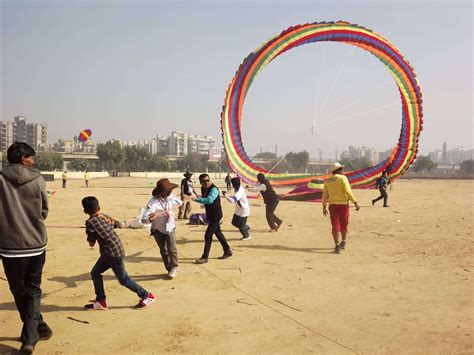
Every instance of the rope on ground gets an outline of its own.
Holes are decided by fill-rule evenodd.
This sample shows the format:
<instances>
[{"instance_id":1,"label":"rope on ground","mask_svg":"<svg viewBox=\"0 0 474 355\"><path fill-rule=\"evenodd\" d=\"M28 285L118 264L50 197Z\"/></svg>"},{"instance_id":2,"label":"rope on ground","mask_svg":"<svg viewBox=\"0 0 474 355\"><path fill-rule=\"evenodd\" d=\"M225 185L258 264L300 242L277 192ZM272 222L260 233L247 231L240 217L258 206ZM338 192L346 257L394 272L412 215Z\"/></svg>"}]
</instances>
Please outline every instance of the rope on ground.
<instances>
[{"instance_id":1,"label":"rope on ground","mask_svg":"<svg viewBox=\"0 0 474 355\"><path fill-rule=\"evenodd\" d=\"M226 285L231 287L239 291L259 303L263 306L273 311L290 320L313 333L330 341L337 345L346 349L356 354L358 352L341 343L336 340L331 338L316 330L315 330L294 318L280 311L265 303L256 297L249 293L219 277L219 276L202 265L200 267L219 280Z\"/></svg>"}]
</instances>

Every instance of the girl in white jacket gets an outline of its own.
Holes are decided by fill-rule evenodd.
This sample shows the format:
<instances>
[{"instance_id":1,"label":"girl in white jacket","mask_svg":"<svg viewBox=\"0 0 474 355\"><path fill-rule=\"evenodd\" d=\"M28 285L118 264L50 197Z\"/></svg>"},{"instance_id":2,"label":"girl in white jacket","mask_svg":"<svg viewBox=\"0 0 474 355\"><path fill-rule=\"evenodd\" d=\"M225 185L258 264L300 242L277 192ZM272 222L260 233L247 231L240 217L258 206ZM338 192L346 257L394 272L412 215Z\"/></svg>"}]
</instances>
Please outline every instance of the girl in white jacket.
<instances>
[{"instance_id":1,"label":"girl in white jacket","mask_svg":"<svg viewBox=\"0 0 474 355\"><path fill-rule=\"evenodd\" d=\"M232 225L238 228L242 235L242 240L247 240L251 239L249 234L250 226L247 225L247 219L250 214L250 208L245 190L241 185L241 180L237 177L231 178L231 184L234 189L234 195L228 195L225 191L221 192L228 202L235 204L235 208L234 215L232 221Z\"/></svg>"}]
</instances>

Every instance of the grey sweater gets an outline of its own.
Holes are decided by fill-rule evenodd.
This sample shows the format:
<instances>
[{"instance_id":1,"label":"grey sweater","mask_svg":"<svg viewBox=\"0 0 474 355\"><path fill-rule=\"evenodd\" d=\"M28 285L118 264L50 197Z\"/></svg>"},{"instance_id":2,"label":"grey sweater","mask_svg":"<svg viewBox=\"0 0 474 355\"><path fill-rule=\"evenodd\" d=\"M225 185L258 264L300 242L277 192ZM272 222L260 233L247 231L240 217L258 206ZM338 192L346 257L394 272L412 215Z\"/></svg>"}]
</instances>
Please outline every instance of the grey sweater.
<instances>
[{"instance_id":1,"label":"grey sweater","mask_svg":"<svg viewBox=\"0 0 474 355\"><path fill-rule=\"evenodd\" d=\"M39 172L19 164L13 164L5 166L0 173L0 255L7 257L16 257L36 255L40 254L45 250L47 242L47 232L44 222L48 213L48 200L45 181Z\"/></svg>"}]
</instances>

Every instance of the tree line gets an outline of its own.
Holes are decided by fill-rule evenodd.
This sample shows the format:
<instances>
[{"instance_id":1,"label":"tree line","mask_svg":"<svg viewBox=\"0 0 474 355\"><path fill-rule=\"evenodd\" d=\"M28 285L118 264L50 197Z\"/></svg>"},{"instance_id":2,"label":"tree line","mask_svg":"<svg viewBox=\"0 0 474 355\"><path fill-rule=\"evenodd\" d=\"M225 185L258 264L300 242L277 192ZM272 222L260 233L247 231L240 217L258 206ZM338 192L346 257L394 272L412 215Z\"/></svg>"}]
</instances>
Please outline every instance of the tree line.
<instances>
[{"instance_id":1,"label":"tree line","mask_svg":"<svg viewBox=\"0 0 474 355\"><path fill-rule=\"evenodd\" d=\"M111 170L131 172L148 171L183 171L187 170L197 172L204 171L215 172L228 170L226 161L215 162L209 161L207 155L193 153L171 162L165 155L152 155L143 148L126 146L122 147L118 141L110 141L106 143L97 145L97 155L99 159L99 163L83 158L75 159L68 163L68 170L74 171L97 170ZM265 160L275 173L304 173L308 171L309 154L306 150L299 152L290 152L283 158L271 152L262 152L257 154L252 158ZM36 159L36 168L43 171L63 170L64 161L60 153L52 152L38 152ZM418 155L414 163L409 169L415 172L432 171L437 167L429 155ZM352 159L343 157L339 162L346 166L346 170L356 170L373 166L372 162L366 157ZM474 173L474 160L465 160L460 165L460 170L465 173ZM6 154L3 154L3 164L6 165Z\"/></svg>"}]
</instances>

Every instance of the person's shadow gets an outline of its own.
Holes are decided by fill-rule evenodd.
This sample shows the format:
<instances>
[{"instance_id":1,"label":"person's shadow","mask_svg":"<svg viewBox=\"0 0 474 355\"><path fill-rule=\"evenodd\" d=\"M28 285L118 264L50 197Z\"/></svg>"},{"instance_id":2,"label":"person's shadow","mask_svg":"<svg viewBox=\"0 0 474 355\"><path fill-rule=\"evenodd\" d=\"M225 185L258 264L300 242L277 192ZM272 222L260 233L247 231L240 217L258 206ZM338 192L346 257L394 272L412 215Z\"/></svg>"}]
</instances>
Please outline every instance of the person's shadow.
<instances>
[{"instance_id":1,"label":"person's shadow","mask_svg":"<svg viewBox=\"0 0 474 355\"><path fill-rule=\"evenodd\" d=\"M237 248L260 249L273 250L286 251L303 252L308 253L332 253L334 252L334 248L300 248L290 247L279 245L239 245L237 246L233 246L233 248Z\"/></svg>"},{"instance_id":2,"label":"person's shadow","mask_svg":"<svg viewBox=\"0 0 474 355\"><path fill-rule=\"evenodd\" d=\"M0 354L9 354L7 355L14 354L24 354L17 348L16 348L6 345L1 342L6 341L19 341L19 338L9 337L0 337Z\"/></svg>"}]
</instances>

